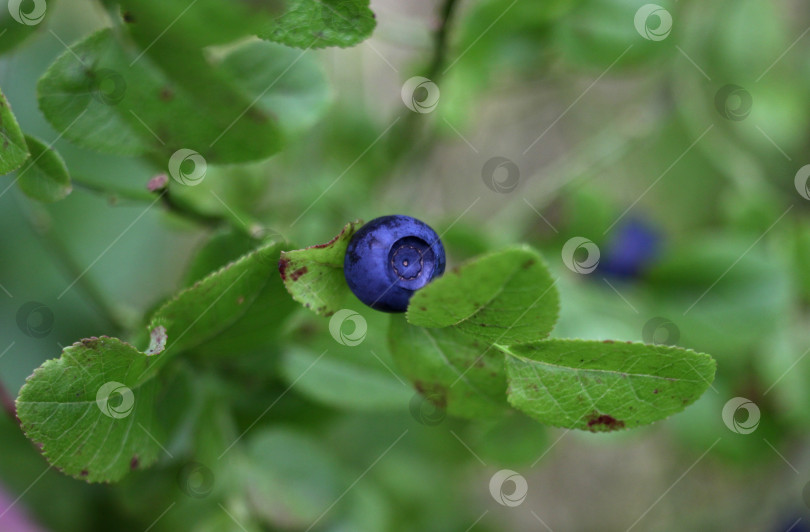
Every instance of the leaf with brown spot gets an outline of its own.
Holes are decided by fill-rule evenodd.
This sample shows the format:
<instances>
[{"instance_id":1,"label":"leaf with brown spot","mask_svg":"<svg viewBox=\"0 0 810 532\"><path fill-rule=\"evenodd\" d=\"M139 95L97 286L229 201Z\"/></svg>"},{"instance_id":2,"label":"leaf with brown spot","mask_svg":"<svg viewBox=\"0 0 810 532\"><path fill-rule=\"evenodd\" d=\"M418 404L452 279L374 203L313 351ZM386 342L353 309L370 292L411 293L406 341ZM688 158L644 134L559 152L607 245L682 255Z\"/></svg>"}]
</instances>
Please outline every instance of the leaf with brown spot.
<instances>
[{"instance_id":1,"label":"leaf with brown spot","mask_svg":"<svg viewBox=\"0 0 810 532\"><path fill-rule=\"evenodd\" d=\"M154 369L160 356L150 357L121 340L104 336L77 342L64 349L60 358L47 361L28 378L16 401L17 413L26 436L41 447L43 454L51 465L74 477L91 482L109 482L119 480L131 470L133 456L138 456L136 466L144 467L156 461L160 448L152 438L163 439L162 429L155 423L154 407L156 388Z\"/></svg>"},{"instance_id":2,"label":"leaf with brown spot","mask_svg":"<svg viewBox=\"0 0 810 532\"><path fill-rule=\"evenodd\" d=\"M287 290L295 301L323 316L329 316L344 306L349 290L344 277L343 267L346 250L351 237L362 224L361 220L346 224L342 231L328 242L303 249L282 252L278 265L279 273Z\"/></svg>"},{"instance_id":3,"label":"leaf with brown spot","mask_svg":"<svg viewBox=\"0 0 810 532\"><path fill-rule=\"evenodd\" d=\"M512 406L549 425L593 431L611 431L640 426L665 418L682 410L701 396L713 380L716 366L715 361L708 355L676 347L649 345L638 343L607 343L596 341L553 339L519 346L498 346L506 355L506 371L509 381L509 401Z\"/></svg>"},{"instance_id":4,"label":"leaf with brown spot","mask_svg":"<svg viewBox=\"0 0 810 532\"><path fill-rule=\"evenodd\" d=\"M423 395L441 399L443 408L451 415L472 418L500 415L508 406L506 399L506 380L502 353L494 347L481 347L476 340L453 328L439 329L422 328L411 325L400 315L392 315L388 335L389 349L396 365Z\"/></svg>"}]
</instances>

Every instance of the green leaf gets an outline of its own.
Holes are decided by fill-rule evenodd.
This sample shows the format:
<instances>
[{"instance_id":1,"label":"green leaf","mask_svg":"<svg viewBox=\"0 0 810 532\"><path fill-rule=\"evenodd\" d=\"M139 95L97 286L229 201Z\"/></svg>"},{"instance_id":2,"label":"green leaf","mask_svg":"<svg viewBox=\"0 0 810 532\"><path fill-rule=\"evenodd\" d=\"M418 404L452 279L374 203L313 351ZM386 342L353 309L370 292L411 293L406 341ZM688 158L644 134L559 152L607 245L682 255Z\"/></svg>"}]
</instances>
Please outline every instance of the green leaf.
<instances>
[{"instance_id":1,"label":"green leaf","mask_svg":"<svg viewBox=\"0 0 810 532\"><path fill-rule=\"evenodd\" d=\"M276 346L280 330L286 320L297 308L286 292L280 279L270 269L269 278L259 290L249 307L230 325L214 337L199 345L196 351L201 355L230 356L234 357L245 356L253 352L265 351Z\"/></svg>"},{"instance_id":2,"label":"green leaf","mask_svg":"<svg viewBox=\"0 0 810 532\"><path fill-rule=\"evenodd\" d=\"M9 103L1 90L0 93L0 142L0 175L9 173L18 168L28 159L29 154L25 138L11 109Z\"/></svg>"},{"instance_id":3,"label":"green leaf","mask_svg":"<svg viewBox=\"0 0 810 532\"><path fill-rule=\"evenodd\" d=\"M369 0L286 0L286 10L270 24L258 33L259 37L289 46L301 48L321 48L329 46L349 47L358 44L370 36L376 25L375 15L369 8Z\"/></svg>"},{"instance_id":4,"label":"green leaf","mask_svg":"<svg viewBox=\"0 0 810 532\"><path fill-rule=\"evenodd\" d=\"M312 524L339 499L344 488L344 476L333 455L313 438L288 429L276 428L256 433L249 441L247 447L247 466L244 477L247 500L253 511L270 525L285 529L303 529ZM334 516L330 515L322 521L327 524Z\"/></svg>"},{"instance_id":5,"label":"green leaf","mask_svg":"<svg viewBox=\"0 0 810 532\"><path fill-rule=\"evenodd\" d=\"M274 274L273 269L278 257L281 245L275 242L271 242L214 272L183 291L162 306L153 316L148 329L153 336L163 326L166 335L165 348L174 354L204 342L236 323L249 308Z\"/></svg>"},{"instance_id":6,"label":"green leaf","mask_svg":"<svg viewBox=\"0 0 810 532\"><path fill-rule=\"evenodd\" d=\"M354 221L347 224L339 234L327 243L308 247L303 249L282 252L278 267L282 279L287 290L294 299L317 314L328 317L343 307L343 303L349 292L344 276L343 267L346 250L351 237L362 225L362 221Z\"/></svg>"},{"instance_id":7,"label":"green leaf","mask_svg":"<svg viewBox=\"0 0 810 532\"><path fill-rule=\"evenodd\" d=\"M506 369L509 381L509 402L516 408L549 425L600 432L631 428L657 421L680 411L700 397L714 379L716 364L710 356L679 348L631 343L553 339L523 346L498 346L506 355Z\"/></svg>"},{"instance_id":8,"label":"green leaf","mask_svg":"<svg viewBox=\"0 0 810 532\"><path fill-rule=\"evenodd\" d=\"M29 197L44 202L55 202L64 198L71 192L72 188L67 168L61 156L54 150L37 139L26 135L25 139L30 153L30 158L18 172L17 183L21 190Z\"/></svg>"},{"instance_id":9,"label":"green leaf","mask_svg":"<svg viewBox=\"0 0 810 532\"><path fill-rule=\"evenodd\" d=\"M197 74L190 80L183 77L183 85L176 82L181 76L170 76L152 65L152 56L139 57L134 50L124 50L110 29L104 29L75 44L55 61L38 82L39 105L47 120L66 137L81 146L109 153L133 155L156 151L167 158L181 148L199 152L209 163L234 163L267 158L280 148L281 136L275 119L260 108L251 106L251 102L230 86L223 88L222 80L210 73L212 67L196 55L185 56L185 64Z\"/></svg>"},{"instance_id":10,"label":"green leaf","mask_svg":"<svg viewBox=\"0 0 810 532\"><path fill-rule=\"evenodd\" d=\"M452 326L469 335L489 342L509 345L538 341L548 336L556 321L559 310L559 298L551 276L539 253L526 245L494 253L468 262L457 271L446 274L415 293L410 302L406 316L412 325L435 328Z\"/></svg>"},{"instance_id":11,"label":"green leaf","mask_svg":"<svg viewBox=\"0 0 810 532\"><path fill-rule=\"evenodd\" d=\"M320 353L303 348L293 347L283 354L280 371L287 382L295 386L295 391L316 401L334 408L371 411L386 410L405 410L413 392L393 375L376 357L384 356L384 352L373 352L362 347L342 346L335 345Z\"/></svg>"},{"instance_id":12,"label":"green leaf","mask_svg":"<svg viewBox=\"0 0 810 532\"><path fill-rule=\"evenodd\" d=\"M221 70L232 78L234 83L239 86L252 101L258 99L256 103L277 117L281 128L288 136L302 132L310 128L324 113L330 100L331 95L324 72L313 56L273 43L262 41L247 42L234 50L225 57L220 66Z\"/></svg>"},{"instance_id":13,"label":"green leaf","mask_svg":"<svg viewBox=\"0 0 810 532\"><path fill-rule=\"evenodd\" d=\"M257 294L250 307L231 325L209 340L195 348L195 354L199 356L208 355L230 357L232 361L239 363L244 362L246 367L252 366L253 361L248 355L254 353L261 357L267 357L266 350L276 345L280 328L297 307L288 295L280 278L271 274L268 280ZM228 229L214 234L196 253L185 274L184 285L189 287L215 270L249 252L255 247L257 241L233 229Z\"/></svg>"},{"instance_id":14,"label":"green leaf","mask_svg":"<svg viewBox=\"0 0 810 532\"><path fill-rule=\"evenodd\" d=\"M154 439L161 437L153 423L153 405L155 397L155 383L148 380L156 361L116 338L101 337L82 340L63 350L61 358L47 361L33 373L21 390L16 404L18 416L27 436L42 447L42 452L51 465L74 477L91 482L108 482L118 480L131 470L143 468L156 460L160 449Z\"/></svg>"},{"instance_id":15,"label":"green leaf","mask_svg":"<svg viewBox=\"0 0 810 532\"><path fill-rule=\"evenodd\" d=\"M502 353L496 348L469 336L454 328L430 329L412 326L401 316L392 316L389 331L389 348L396 364L405 376L414 383L415 388L438 407L453 415L471 418L496 415L502 412L508 406L505 400L506 382Z\"/></svg>"},{"instance_id":16,"label":"green leaf","mask_svg":"<svg viewBox=\"0 0 810 532\"><path fill-rule=\"evenodd\" d=\"M126 27L144 50L149 45L158 46L156 37L160 36L160 40L185 48L203 48L208 46L227 44L244 37L255 34L282 11L282 0L196 0L192 3L185 0L164 0L157 2L144 2L140 0L116 0L120 5ZM171 32L165 30L170 27Z\"/></svg>"}]
</instances>

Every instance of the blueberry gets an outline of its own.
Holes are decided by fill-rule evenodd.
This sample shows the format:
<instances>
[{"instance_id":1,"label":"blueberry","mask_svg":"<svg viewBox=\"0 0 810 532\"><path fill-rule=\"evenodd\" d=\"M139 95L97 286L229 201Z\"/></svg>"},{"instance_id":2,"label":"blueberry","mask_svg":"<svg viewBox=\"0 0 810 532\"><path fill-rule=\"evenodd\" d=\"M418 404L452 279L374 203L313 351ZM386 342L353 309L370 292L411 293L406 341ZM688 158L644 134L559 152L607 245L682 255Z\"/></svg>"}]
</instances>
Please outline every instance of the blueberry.
<instances>
[{"instance_id":1,"label":"blueberry","mask_svg":"<svg viewBox=\"0 0 810 532\"><path fill-rule=\"evenodd\" d=\"M658 257L661 239L659 234L646 221L635 219L626 223L619 228L614 238L608 243L598 267L601 273L615 277L628 279L637 277Z\"/></svg>"},{"instance_id":2,"label":"blueberry","mask_svg":"<svg viewBox=\"0 0 810 532\"><path fill-rule=\"evenodd\" d=\"M445 268L445 251L439 237L434 230L423 222L409 216L391 215L377 218L362 226L353 236L349 243L344 261L344 274L351 291L365 304L377 310L388 312L404 312L413 293L443 273Z\"/></svg>"}]
</instances>

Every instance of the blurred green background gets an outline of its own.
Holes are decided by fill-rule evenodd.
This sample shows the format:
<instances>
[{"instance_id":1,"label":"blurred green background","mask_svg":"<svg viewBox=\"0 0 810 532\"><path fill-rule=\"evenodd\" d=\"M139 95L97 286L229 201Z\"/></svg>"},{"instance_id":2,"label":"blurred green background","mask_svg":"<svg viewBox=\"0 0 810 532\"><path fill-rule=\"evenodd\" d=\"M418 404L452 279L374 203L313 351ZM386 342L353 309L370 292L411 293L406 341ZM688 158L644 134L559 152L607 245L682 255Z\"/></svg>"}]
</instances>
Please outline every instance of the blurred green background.
<instances>
[{"instance_id":1,"label":"blurred green background","mask_svg":"<svg viewBox=\"0 0 810 532\"><path fill-rule=\"evenodd\" d=\"M56 145L72 174L74 191L62 202L43 206L12 188L1 194L0 311L0 380L12 397L36 367L82 337L138 330L143 314L204 270L196 251L216 234L221 262L253 245L249 236L280 235L299 247L327 241L348 221L401 212L422 219L442 233L450 267L485 251L524 241L542 250L558 282L563 312L553 336L669 342L711 354L719 361L716 381L701 399L684 412L648 428L608 435L548 429L518 414L486 422L443 418L425 424L420 399L388 369L385 315L357 307L369 323L367 339L358 347L339 347L328 334L328 321L300 310L291 316L256 316L257 327L281 328L281 340L219 359L209 353L176 366L163 400L167 417L183 420L158 464L115 485L88 485L53 471L8 416L0 418L0 484L15 506L47 530L310 530L347 531L678 530L810 530L810 356L810 193L794 177L810 159L810 5L794 1L741 0L660 2L672 20L671 32L659 33L666 17L634 23L644 0L459 1L449 22L445 52L436 52L434 33L441 25L439 2L372 1L378 25L371 39L351 49L283 50L267 70L281 74L293 60L296 66L273 94L290 139L282 152L261 163L209 167L203 184L176 190L189 209L234 226L212 228L153 204L145 185L158 171L145 159L100 155L60 139L37 108L36 81L67 45L112 22L100 3L64 1L49 3L49 17L23 45L0 57L0 84L24 130ZM514 508L498 504L489 493L489 479L499 469L513 469L528 479L527 500ZM429 76L441 92L435 109L421 114L409 111L400 89L413 76ZM574 236L598 246L603 263L588 275L567 268L561 249ZM760 422L748 435L735 432L720 415L733 397L746 397L758 407ZM604 264L637 245L640 226L657 249L631 274L613 271ZM250 430L228 461L216 459L222 438ZM48 331L43 337L18 323L28 301L43 305L21 323ZM495 156L513 162L488 175L484 166ZM295 380L326 348L330 352L300 382Z\"/></svg>"}]
</instances>

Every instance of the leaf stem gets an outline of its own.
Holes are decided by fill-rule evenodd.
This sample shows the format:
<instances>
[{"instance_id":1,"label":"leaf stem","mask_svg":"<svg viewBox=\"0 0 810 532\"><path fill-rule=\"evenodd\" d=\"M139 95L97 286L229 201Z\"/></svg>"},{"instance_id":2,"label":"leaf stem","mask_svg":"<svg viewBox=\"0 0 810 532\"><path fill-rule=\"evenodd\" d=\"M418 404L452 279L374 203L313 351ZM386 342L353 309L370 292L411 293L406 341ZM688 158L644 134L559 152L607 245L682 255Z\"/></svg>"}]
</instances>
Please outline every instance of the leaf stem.
<instances>
[{"instance_id":1,"label":"leaf stem","mask_svg":"<svg viewBox=\"0 0 810 532\"><path fill-rule=\"evenodd\" d=\"M106 196L111 203L116 203L119 198L141 202L153 200L153 195L146 190L142 192L133 190L119 189L118 190L105 188L103 185L86 181L81 176L71 175L71 180L74 186L95 193Z\"/></svg>"},{"instance_id":2,"label":"leaf stem","mask_svg":"<svg viewBox=\"0 0 810 532\"><path fill-rule=\"evenodd\" d=\"M225 220L221 216L205 213L197 210L186 203L177 200L171 193L168 187L161 193L161 204L169 211L179 216L187 219L200 225L211 228L215 228L222 224Z\"/></svg>"},{"instance_id":3,"label":"leaf stem","mask_svg":"<svg viewBox=\"0 0 810 532\"><path fill-rule=\"evenodd\" d=\"M216 228L222 225L230 225L242 231L253 238L258 238L263 235L261 225L244 213L231 213L220 215L203 212L184 202L180 201L170 193L169 187L162 189L161 205L171 213L207 228ZM71 176L73 183L79 188L107 197L110 202L114 204L120 198L140 202L150 202L154 200L156 194L145 189L143 192L123 189L115 190L107 189L102 185Z\"/></svg>"}]
</instances>

